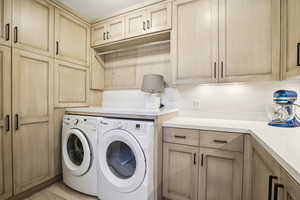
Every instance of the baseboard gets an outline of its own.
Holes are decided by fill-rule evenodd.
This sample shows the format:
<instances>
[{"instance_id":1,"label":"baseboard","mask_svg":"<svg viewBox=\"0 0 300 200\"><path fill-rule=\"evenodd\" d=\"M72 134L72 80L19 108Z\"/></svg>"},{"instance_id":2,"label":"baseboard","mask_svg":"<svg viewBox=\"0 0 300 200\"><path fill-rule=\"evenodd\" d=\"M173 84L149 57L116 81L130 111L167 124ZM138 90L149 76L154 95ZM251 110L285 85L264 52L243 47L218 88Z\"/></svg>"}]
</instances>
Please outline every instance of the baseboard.
<instances>
[{"instance_id":1,"label":"baseboard","mask_svg":"<svg viewBox=\"0 0 300 200\"><path fill-rule=\"evenodd\" d=\"M59 181L62 180L62 176L60 175L58 176L57 176L48 180L47 181L36 186L24 192L22 192L22 193L15 196L10 197L8 200L21 200L26 198L30 196L35 193L36 193L53 184L54 183Z\"/></svg>"}]
</instances>

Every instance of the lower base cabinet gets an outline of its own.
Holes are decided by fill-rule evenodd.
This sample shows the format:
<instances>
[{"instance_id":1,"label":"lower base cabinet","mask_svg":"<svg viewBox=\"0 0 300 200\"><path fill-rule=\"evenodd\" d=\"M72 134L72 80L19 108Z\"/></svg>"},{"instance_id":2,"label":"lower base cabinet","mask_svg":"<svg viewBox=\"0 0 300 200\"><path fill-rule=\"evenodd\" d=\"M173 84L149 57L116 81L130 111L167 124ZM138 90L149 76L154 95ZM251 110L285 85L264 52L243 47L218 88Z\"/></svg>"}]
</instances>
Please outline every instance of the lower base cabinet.
<instances>
[{"instance_id":1,"label":"lower base cabinet","mask_svg":"<svg viewBox=\"0 0 300 200\"><path fill-rule=\"evenodd\" d=\"M231 133L220 132L216 133L197 132L197 130L177 129L165 128L164 133L163 172L163 195L164 199L173 200L242 200L243 182L243 175L244 157L243 150L239 151L230 151L225 148L232 149L237 146L243 146L243 137L238 134L234 135ZM198 141L202 138L202 142Z\"/></svg>"}]
</instances>

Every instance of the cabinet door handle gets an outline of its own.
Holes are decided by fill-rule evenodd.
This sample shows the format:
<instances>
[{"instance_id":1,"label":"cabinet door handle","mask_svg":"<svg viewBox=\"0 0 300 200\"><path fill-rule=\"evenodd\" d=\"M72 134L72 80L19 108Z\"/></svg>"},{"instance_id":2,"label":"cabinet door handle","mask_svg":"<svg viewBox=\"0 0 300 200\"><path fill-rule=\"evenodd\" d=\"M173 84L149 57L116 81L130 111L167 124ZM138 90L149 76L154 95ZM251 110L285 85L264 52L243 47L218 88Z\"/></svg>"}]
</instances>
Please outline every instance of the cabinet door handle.
<instances>
[{"instance_id":1,"label":"cabinet door handle","mask_svg":"<svg viewBox=\"0 0 300 200\"><path fill-rule=\"evenodd\" d=\"M297 46L297 66L300 66L300 43L298 43Z\"/></svg>"},{"instance_id":2,"label":"cabinet door handle","mask_svg":"<svg viewBox=\"0 0 300 200\"><path fill-rule=\"evenodd\" d=\"M222 60L221 65L221 78L225 77L224 76L224 64Z\"/></svg>"},{"instance_id":3,"label":"cabinet door handle","mask_svg":"<svg viewBox=\"0 0 300 200\"><path fill-rule=\"evenodd\" d=\"M146 23L147 22L143 21L143 28L144 32L146 29Z\"/></svg>"},{"instance_id":4,"label":"cabinet door handle","mask_svg":"<svg viewBox=\"0 0 300 200\"><path fill-rule=\"evenodd\" d=\"M272 200L272 196L273 184L273 180L278 180L278 178L279 177L270 175L269 177L268 190L268 200Z\"/></svg>"},{"instance_id":5,"label":"cabinet door handle","mask_svg":"<svg viewBox=\"0 0 300 200\"><path fill-rule=\"evenodd\" d=\"M18 43L18 28L16 25L14 28L14 43Z\"/></svg>"},{"instance_id":6,"label":"cabinet door handle","mask_svg":"<svg viewBox=\"0 0 300 200\"><path fill-rule=\"evenodd\" d=\"M282 188L283 190L284 186L283 184L275 184L274 187L274 200L278 200L278 194L279 188Z\"/></svg>"},{"instance_id":7,"label":"cabinet door handle","mask_svg":"<svg viewBox=\"0 0 300 200\"><path fill-rule=\"evenodd\" d=\"M147 20L147 28L150 29L150 20Z\"/></svg>"},{"instance_id":8,"label":"cabinet door handle","mask_svg":"<svg viewBox=\"0 0 300 200\"><path fill-rule=\"evenodd\" d=\"M109 32L106 33L107 39L108 41L109 39Z\"/></svg>"},{"instance_id":9,"label":"cabinet door handle","mask_svg":"<svg viewBox=\"0 0 300 200\"><path fill-rule=\"evenodd\" d=\"M204 154L201 154L201 166L204 166Z\"/></svg>"},{"instance_id":10,"label":"cabinet door handle","mask_svg":"<svg viewBox=\"0 0 300 200\"><path fill-rule=\"evenodd\" d=\"M217 64L218 63L214 62L214 77L216 80L217 76Z\"/></svg>"},{"instance_id":11,"label":"cabinet door handle","mask_svg":"<svg viewBox=\"0 0 300 200\"><path fill-rule=\"evenodd\" d=\"M180 139L186 139L186 136L175 135L174 137Z\"/></svg>"},{"instance_id":12,"label":"cabinet door handle","mask_svg":"<svg viewBox=\"0 0 300 200\"><path fill-rule=\"evenodd\" d=\"M6 132L9 132L10 130L10 115L6 115Z\"/></svg>"},{"instance_id":13,"label":"cabinet door handle","mask_svg":"<svg viewBox=\"0 0 300 200\"><path fill-rule=\"evenodd\" d=\"M17 113L15 116L15 121L16 125L15 123L15 129L16 131L19 130L19 116Z\"/></svg>"},{"instance_id":14,"label":"cabinet door handle","mask_svg":"<svg viewBox=\"0 0 300 200\"><path fill-rule=\"evenodd\" d=\"M59 55L59 43L60 42L56 41L56 55Z\"/></svg>"},{"instance_id":15,"label":"cabinet door handle","mask_svg":"<svg viewBox=\"0 0 300 200\"><path fill-rule=\"evenodd\" d=\"M214 143L219 143L226 144L229 143L225 140L213 140Z\"/></svg>"},{"instance_id":16,"label":"cabinet door handle","mask_svg":"<svg viewBox=\"0 0 300 200\"><path fill-rule=\"evenodd\" d=\"M103 40L106 40L106 33L104 31L103 36Z\"/></svg>"},{"instance_id":17,"label":"cabinet door handle","mask_svg":"<svg viewBox=\"0 0 300 200\"><path fill-rule=\"evenodd\" d=\"M10 39L10 24L6 24L5 28L6 30L5 29L6 37L6 41L9 41Z\"/></svg>"},{"instance_id":18,"label":"cabinet door handle","mask_svg":"<svg viewBox=\"0 0 300 200\"><path fill-rule=\"evenodd\" d=\"M193 161L195 162L193 162L195 166L196 164L196 153L193 154L193 158L194 160Z\"/></svg>"}]
</instances>

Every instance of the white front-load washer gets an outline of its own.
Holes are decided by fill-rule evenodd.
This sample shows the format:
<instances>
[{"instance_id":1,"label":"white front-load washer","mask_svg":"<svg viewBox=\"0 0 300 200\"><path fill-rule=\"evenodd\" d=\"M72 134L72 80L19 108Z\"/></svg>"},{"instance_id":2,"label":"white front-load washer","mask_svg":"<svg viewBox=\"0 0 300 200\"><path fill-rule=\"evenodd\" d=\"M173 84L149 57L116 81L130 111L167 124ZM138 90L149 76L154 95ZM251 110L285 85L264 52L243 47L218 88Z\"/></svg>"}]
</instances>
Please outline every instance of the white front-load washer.
<instances>
[{"instance_id":1,"label":"white front-load washer","mask_svg":"<svg viewBox=\"0 0 300 200\"><path fill-rule=\"evenodd\" d=\"M65 115L63 120L62 141L62 156L63 178L64 183L71 188L83 193L90 195L97 196L98 183L97 176L97 160L98 156L97 151L98 127L99 129L100 118L96 117L85 116L71 115Z\"/></svg>"},{"instance_id":2,"label":"white front-load washer","mask_svg":"<svg viewBox=\"0 0 300 200\"><path fill-rule=\"evenodd\" d=\"M154 126L154 121L140 121L124 119L115 119L103 118L100 123L101 128L100 129L98 150L99 156L99 176L98 183L102 186L98 188L98 197L102 200L154 200L154 167L153 160Z\"/></svg>"}]
</instances>

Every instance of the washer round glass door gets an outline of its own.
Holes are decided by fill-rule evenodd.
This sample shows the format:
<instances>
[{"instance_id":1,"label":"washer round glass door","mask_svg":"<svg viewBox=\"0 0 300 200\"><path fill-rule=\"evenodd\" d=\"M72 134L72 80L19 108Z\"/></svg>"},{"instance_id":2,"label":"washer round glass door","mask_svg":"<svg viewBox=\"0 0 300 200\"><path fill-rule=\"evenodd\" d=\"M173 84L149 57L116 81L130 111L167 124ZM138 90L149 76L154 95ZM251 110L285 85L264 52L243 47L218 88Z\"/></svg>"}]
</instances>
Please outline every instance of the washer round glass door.
<instances>
[{"instance_id":1,"label":"washer round glass door","mask_svg":"<svg viewBox=\"0 0 300 200\"><path fill-rule=\"evenodd\" d=\"M104 150L100 150L100 157L99 161L100 163L100 167L105 178L111 185L115 190L121 192L126 193L131 192L135 190L143 183L146 173L146 161L144 153L140 145L136 139L131 134L126 131L117 129L105 133L103 138L99 145Z\"/></svg>"},{"instance_id":2,"label":"washer round glass door","mask_svg":"<svg viewBox=\"0 0 300 200\"><path fill-rule=\"evenodd\" d=\"M64 135L63 142L63 157L64 163L68 169L72 174L76 176L80 176L86 173L89 169L91 161L91 152L89 144L85 136L80 130L76 129L72 129Z\"/></svg>"}]
</instances>

